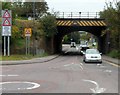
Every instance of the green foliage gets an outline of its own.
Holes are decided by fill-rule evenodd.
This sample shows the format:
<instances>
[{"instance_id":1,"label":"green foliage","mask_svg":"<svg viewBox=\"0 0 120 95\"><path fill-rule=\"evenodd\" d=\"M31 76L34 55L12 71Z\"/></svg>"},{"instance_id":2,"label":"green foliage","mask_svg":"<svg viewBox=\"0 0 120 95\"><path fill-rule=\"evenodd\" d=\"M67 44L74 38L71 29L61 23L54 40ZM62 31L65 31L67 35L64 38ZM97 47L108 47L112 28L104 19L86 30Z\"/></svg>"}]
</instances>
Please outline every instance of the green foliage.
<instances>
[{"instance_id":1,"label":"green foliage","mask_svg":"<svg viewBox=\"0 0 120 95\"><path fill-rule=\"evenodd\" d=\"M103 34L105 34L105 32L109 31L110 32L111 48L113 49L117 49L118 50L120 46L120 42L119 44L120 38L120 2L118 2L114 5L117 5L114 7L113 8L112 3L110 3L106 4L107 8L108 9L106 9L102 12L100 14L101 18L105 18L106 22L108 26L108 29L105 31L103 31Z\"/></svg>"},{"instance_id":2,"label":"green foliage","mask_svg":"<svg viewBox=\"0 0 120 95\"><path fill-rule=\"evenodd\" d=\"M48 54L46 53L42 53L42 54L34 56L32 55L12 55L8 57L9 56L0 56L0 62L2 58L2 61L8 60L6 61L11 60L26 60L34 58L43 57L48 56Z\"/></svg>"},{"instance_id":3,"label":"green foliage","mask_svg":"<svg viewBox=\"0 0 120 95\"><path fill-rule=\"evenodd\" d=\"M120 60L120 51L116 50L113 50L109 52L108 55L109 56L113 58L119 58Z\"/></svg>"},{"instance_id":4,"label":"green foliage","mask_svg":"<svg viewBox=\"0 0 120 95\"><path fill-rule=\"evenodd\" d=\"M47 12L48 8L47 3L45 2L14 2L13 4L14 8L15 9L13 9L16 14L20 17L29 17L29 16L33 17L33 12L34 10L34 14L36 18L38 18L42 16L43 14Z\"/></svg>"},{"instance_id":5,"label":"green foliage","mask_svg":"<svg viewBox=\"0 0 120 95\"><path fill-rule=\"evenodd\" d=\"M11 2L2 2L2 9L5 10L6 9L11 10L12 8Z\"/></svg>"},{"instance_id":6,"label":"green foliage","mask_svg":"<svg viewBox=\"0 0 120 95\"><path fill-rule=\"evenodd\" d=\"M54 36L57 32L56 19L53 15L49 14L48 14L44 16L40 19L40 21L43 26L43 30L45 33L46 37L50 37Z\"/></svg>"},{"instance_id":7,"label":"green foliage","mask_svg":"<svg viewBox=\"0 0 120 95\"><path fill-rule=\"evenodd\" d=\"M63 38L63 43L66 44L70 43L70 41L68 35L65 35Z\"/></svg>"}]
</instances>

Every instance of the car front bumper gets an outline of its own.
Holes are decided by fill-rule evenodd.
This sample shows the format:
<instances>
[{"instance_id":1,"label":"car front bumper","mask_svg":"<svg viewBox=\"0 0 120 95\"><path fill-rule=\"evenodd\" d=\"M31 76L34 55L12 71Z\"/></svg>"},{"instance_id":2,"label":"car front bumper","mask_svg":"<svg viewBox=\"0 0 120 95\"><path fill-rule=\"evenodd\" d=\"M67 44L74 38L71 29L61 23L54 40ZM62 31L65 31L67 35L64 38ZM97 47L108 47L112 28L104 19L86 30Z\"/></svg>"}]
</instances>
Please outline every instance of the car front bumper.
<instances>
[{"instance_id":1,"label":"car front bumper","mask_svg":"<svg viewBox=\"0 0 120 95\"><path fill-rule=\"evenodd\" d=\"M102 60L102 59L97 58L97 59L92 58L94 59L91 58L88 58L84 60L86 61L84 62L100 62L101 64Z\"/></svg>"}]
</instances>

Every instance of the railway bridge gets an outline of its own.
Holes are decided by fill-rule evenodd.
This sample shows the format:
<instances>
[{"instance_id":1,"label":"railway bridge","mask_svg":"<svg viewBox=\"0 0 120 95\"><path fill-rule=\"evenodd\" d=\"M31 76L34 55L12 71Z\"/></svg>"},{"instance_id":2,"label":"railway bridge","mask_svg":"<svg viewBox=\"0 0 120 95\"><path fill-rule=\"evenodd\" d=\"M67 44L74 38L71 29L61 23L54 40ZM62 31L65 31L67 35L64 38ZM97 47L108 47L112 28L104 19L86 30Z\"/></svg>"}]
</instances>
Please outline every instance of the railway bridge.
<instances>
[{"instance_id":1,"label":"railway bridge","mask_svg":"<svg viewBox=\"0 0 120 95\"><path fill-rule=\"evenodd\" d=\"M54 44L55 52L57 52L57 53L61 52L62 46L62 40L64 36L70 33L74 32L83 31L88 32L96 36L98 40L98 49L103 53L107 52L106 51L107 46L105 46L108 41L108 36L106 39L106 36L101 36L103 29L104 31L107 27L106 22L105 24L105 19L101 18L100 19L99 13L85 12L87 13L83 12L74 13L72 12L68 13L62 12L63 13L59 13L56 17L57 22L57 26L58 32L54 39Z\"/></svg>"}]
</instances>

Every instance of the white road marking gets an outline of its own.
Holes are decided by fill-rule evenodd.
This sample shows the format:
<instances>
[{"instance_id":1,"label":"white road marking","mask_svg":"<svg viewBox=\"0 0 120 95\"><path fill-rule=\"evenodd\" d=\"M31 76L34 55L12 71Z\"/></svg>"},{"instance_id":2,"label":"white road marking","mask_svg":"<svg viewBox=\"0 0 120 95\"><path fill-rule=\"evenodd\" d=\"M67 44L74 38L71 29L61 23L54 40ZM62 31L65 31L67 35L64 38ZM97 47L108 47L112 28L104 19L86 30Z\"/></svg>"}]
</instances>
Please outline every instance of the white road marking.
<instances>
[{"instance_id":1,"label":"white road marking","mask_svg":"<svg viewBox=\"0 0 120 95\"><path fill-rule=\"evenodd\" d=\"M83 65L83 63L79 63L82 65Z\"/></svg>"},{"instance_id":2,"label":"white road marking","mask_svg":"<svg viewBox=\"0 0 120 95\"><path fill-rule=\"evenodd\" d=\"M27 84L31 84L35 86L24 88L20 87L22 88L15 88L19 90L23 90L28 89L26 90L34 89L40 87L40 84L32 82L27 82L17 81L13 81L11 82L0 82L0 87L2 87L2 85L7 84L18 84L16 83L21 84L19 83L23 84L21 83ZM0 90L3 90L7 88L5 88L0 88Z\"/></svg>"},{"instance_id":3,"label":"white road marking","mask_svg":"<svg viewBox=\"0 0 120 95\"><path fill-rule=\"evenodd\" d=\"M73 63L69 64L66 64L64 65L65 67L68 66L75 64Z\"/></svg>"},{"instance_id":4,"label":"white road marking","mask_svg":"<svg viewBox=\"0 0 120 95\"><path fill-rule=\"evenodd\" d=\"M0 77L13 77L18 76L20 75L0 75Z\"/></svg>"},{"instance_id":5,"label":"white road marking","mask_svg":"<svg viewBox=\"0 0 120 95\"><path fill-rule=\"evenodd\" d=\"M103 64L97 64L97 66L101 66Z\"/></svg>"},{"instance_id":6,"label":"white road marking","mask_svg":"<svg viewBox=\"0 0 120 95\"><path fill-rule=\"evenodd\" d=\"M92 83L96 85L96 87L94 88L90 88L90 90L94 93L102 93L107 89L103 88L100 88L97 82L90 80L84 80L83 78L83 81Z\"/></svg>"},{"instance_id":7,"label":"white road marking","mask_svg":"<svg viewBox=\"0 0 120 95\"><path fill-rule=\"evenodd\" d=\"M113 71L109 70L105 70L104 72L112 73L111 72Z\"/></svg>"},{"instance_id":8,"label":"white road marking","mask_svg":"<svg viewBox=\"0 0 120 95\"><path fill-rule=\"evenodd\" d=\"M82 68L83 63L82 65L78 64L70 63L72 64L66 64L64 65L65 67L73 65L72 66L74 65L79 66L83 71L83 66Z\"/></svg>"},{"instance_id":9,"label":"white road marking","mask_svg":"<svg viewBox=\"0 0 120 95\"><path fill-rule=\"evenodd\" d=\"M83 68L80 64L79 66L83 71Z\"/></svg>"}]
</instances>

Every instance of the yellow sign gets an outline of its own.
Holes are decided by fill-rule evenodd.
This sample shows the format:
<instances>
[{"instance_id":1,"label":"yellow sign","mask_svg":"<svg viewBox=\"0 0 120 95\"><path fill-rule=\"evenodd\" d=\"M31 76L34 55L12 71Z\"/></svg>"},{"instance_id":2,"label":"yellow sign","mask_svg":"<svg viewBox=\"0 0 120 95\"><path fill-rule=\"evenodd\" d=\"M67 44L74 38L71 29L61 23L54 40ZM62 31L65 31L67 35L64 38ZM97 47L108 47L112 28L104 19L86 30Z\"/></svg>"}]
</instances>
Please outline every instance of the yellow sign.
<instances>
[{"instance_id":1,"label":"yellow sign","mask_svg":"<svg viewBox=\"0 0 120 95\"><path fill-rule=\"evenodd\" d=\"M31 37L32 35L32 29L30 28L25 28L24 31L24 35L27 36Z\"/></svg>"}]
</instances>

